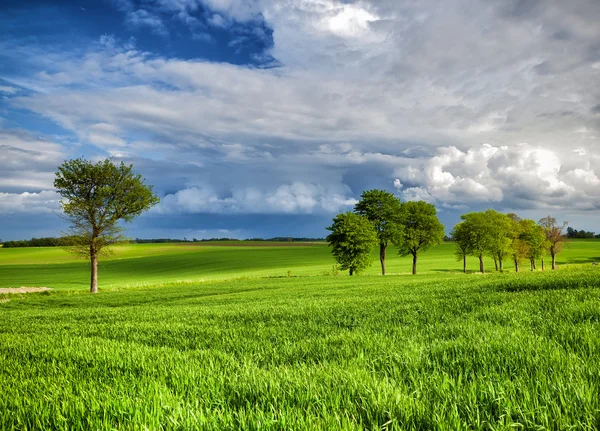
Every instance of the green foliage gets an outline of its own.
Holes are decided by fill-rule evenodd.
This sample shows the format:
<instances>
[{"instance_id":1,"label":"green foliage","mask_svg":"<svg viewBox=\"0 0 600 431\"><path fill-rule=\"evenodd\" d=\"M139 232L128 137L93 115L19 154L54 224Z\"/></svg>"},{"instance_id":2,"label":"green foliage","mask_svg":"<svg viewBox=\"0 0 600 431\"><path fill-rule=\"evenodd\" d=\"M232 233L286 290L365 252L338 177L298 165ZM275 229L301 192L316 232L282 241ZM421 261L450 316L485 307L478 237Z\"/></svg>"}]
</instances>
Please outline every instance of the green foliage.
<instances>
[{"instance_id":1,"label":"green foliage","mask_svg":"<svg viewBox=\"0 0 600 431\"><path fill-rule=\"evenodd\" d=\"M526 245L525 255L529 260L534 262L544 256L549 245L544 229L533 221L527 219L525 220L521 220L520 225L520 239L522 239Z\"/></svg>"},{"instance_id":2,"label":"green foliage","mask_svg":"<svg viewBox=\"0 0 600 431\"><path fill-rule=\"evenodd\" d=\"M399 250L399 254L404 256L409 255L413 256L413 273L416 273L416 260L420 252L428 250L432 246L443 243L444 233L444 227L437 217L435 207L431 204L421 201L410 201L401 203L401 215L402 231L396 244Z\"/></svg>"},{"instance_id":3,"label":"green foliage","mask_svg":"<svg viewBox=\"0 0 600 431\"><path fill-rule=\"evenodd\" d=\"M241 430L335 429L346 430L595 430L600 422L600 327L600 279L597 267L585 270L468 276L443 273L403 277L360 277L360 284L348 277L315 277L241 280L149 288L107 293L95 297L69 292L15 296L0 304L0 429ZM241 251L250 257L256 250L247 248ZM453 245L447 246L447 253L451 258Z\"/></svg>"},{"instance_id":4,"label":"green foliage","mask_svg":"<svg viewBox=\"0 0 600 431\"><path fill-rule=\"evenodd\" d=\"M377 234L372 223L365 217L351 212L347 212L338 215L334 218L332 226L326 228L332 232L326 239L332 248L332 253L342 270L350 270L350 276L365 269L372 264L373 260L371 253L378 241Z\"/></svg>"},{"instance_id":5,"label":"green foliage","mask_svg":"<svg viewBox=\"0 0 600 431\"><path fill-rule=\"evenodd\" d=\"M97 292L97 268L98 256L107 251L107 246L124 241L123 228L117 224L121 221L128 222L160 201L152 192L152 187L146 186L141 176L134 173L132 165L127 166L122 162L118 165L107 159L94 164L82 158L65 161L58 169L54 183L55 188L61 196L61 206L70 225L71 237L75 239L75 245L68 247L73 253L90 258L92 271L90 290L93 293Z\"/></svg>"},{"instance_id":6,"label":"green foliage","mask_svg":"<svg viewBox=\"0 0 600 431\"><path fill-rule=\"evenodd\" d=\"M397 241L402 228L400 220L401 208L400 200L391 193L381 190L374 189L362 192L360 201L355 206L355 212L364 216L374 224L380 244L386 246L390 243Z\"/></svg>"},{"instance_id":7,"label":"green foliage","mask_svg":"<svg viewBox=\"0 0 600 431\"><path fill-rule=\"evenodd\" d=\"M508 215L492 210L487 210L484 215L488 218L489 230L490 228L489 235L488 252L500 265L500 270L503 269L504 260L512 255L513 238L515 230L514 222Z\"/></svg>"},{"instance_id":8,"label":"green foliage","mask_svg":"<svg viewBox=\"0 0 600 431\"><path fill-rule=\"evenodd\" d=\"M79 237L85 255L89 255L89 246L93 246L99 253L106 245L120 241L122 229L116 224L120 221L131 222L135 217L159 202L159 198L152 193L152 187L145 185L141 175L134 173L132 164L128 166L121 162L118 166L108 159L95 163L79 158L64 162L58 169L54 183L55 188L62 198L60 206L71 224L74 236Z\"/></svg>"},{"instance_id":9,"label":"green foliage","mask_svg":"<svg viewBox=\"0 0 600 431\"><path fill-rule=\"evenodd\" d=\"M454 228L451 233L452 239L455 245L455 255L458 261L462 261L468 256L472 254L472 244L470 238L470 234L468 230L468 225L463 222L459 222Z\"/></svg>"}]
</instances>

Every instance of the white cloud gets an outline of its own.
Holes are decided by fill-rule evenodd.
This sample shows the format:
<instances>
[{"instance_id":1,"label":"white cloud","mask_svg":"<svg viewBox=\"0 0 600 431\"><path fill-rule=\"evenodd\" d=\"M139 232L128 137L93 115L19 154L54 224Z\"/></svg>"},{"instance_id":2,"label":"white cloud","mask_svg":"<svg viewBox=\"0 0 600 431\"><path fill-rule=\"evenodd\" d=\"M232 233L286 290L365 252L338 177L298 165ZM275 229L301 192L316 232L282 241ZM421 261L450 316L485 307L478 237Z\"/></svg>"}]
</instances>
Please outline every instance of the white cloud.
<instances>
[{"instance_id":1,"label":"white cloud","mask_svg":"<svg viewBox=\"0 0 600 431\"><path fill-rule=\"evenodd\" d=\"M208 186L187 188L164 197L159 205L154 211L161 214L176 213L228 213L261 214L332 214L344 210L350 210L357 201L345 195L349 190L339 191L328 189L318 185L298 182L284 184L274 189L263 191L254 187L243 187L235 188L225 197L220 197L215 190Z\"/></svg>"},{"instance_id":2,"label":"white cloud","mask_svg":"<svg viewBox=\"0 0 600 431\"><path fill-rule=\"evenodd\" d=\"M38 193L31 193L27 192L19 193L4 193L0 192L0 214L9 214L18 213L33 214L48 213L59 209L59 203L60 197L56 192L45 190Z\"/></svg>"},{"instance_id":3,"label":"white cloud","mask_svg":"<svg viewBox=\"0 0 600 431\"><path fill-rule=\"evenodd\" d=\"M9 94L11 95L16 93L19 91L18 88L13 87L9 86L0 86L0 93L4 93Z\"/></svg>"},{"instance_id":4,"label":"white cloud","mask_svg":"<svg viewBox=\"0 0 600 431\"><path fill-rule=\"evenodd\" d=\"M586 169L580 168L570 169L562 163L556 152L524 143L516 145L495 147L487 144L464 152L455 147L439 148L437 156L423 161L423 167L417 170L401 168L397 170L398 180L415 185L402 191L404 198L408 200L420 199L452 205L471 204L500 204L505 207L522 208L559 208L600 209L600 180L597 173L598 165L594 166L582 155L577 156L580 166L588 165Z\"/></svg>"},{"instance_id":5,"label":"white cloud","mask_svg":"<svg viewBox=\"0 0 600 431\"><path fill-rule=\"evenodd\" d=\"M51 189L56 168L66 157L66 149L61 145L33 135L21 130L0 130L0 186L0 192L7 191L37 191L45 189Z\"/></svg>"}]
</instances>

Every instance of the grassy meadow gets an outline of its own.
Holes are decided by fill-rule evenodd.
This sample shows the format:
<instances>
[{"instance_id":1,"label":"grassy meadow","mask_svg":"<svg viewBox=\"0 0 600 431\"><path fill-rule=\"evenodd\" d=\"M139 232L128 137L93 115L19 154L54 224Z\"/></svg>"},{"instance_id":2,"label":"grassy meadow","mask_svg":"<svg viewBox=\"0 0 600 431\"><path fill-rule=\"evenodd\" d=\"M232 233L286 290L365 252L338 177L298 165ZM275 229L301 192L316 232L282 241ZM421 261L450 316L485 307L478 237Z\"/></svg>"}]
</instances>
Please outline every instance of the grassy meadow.
<instances>
[{"instance_id":1,"label":"grassy meadow","mask_svg":"<svg viewBox=\"0 0 600 431\"><path fill-rule=\"evenodd\" d=\"M600 268L590 263L600 260L600 241L573 241L559 257L559 271L492 272L493 262L487 261L488 274L463 274L449 243L422 254L418 276L408 275L411 259L399 257L389 250L388 277L378 276L378 261L364 276L330 275L333 261L325 244L313 244L287 247L232 244L226 246L158 244L122 246L100 265L100 295L87 295L88 266L59 249L0 249L0 287L49 286L52 292L0 296L0 429L122 429L283 430L296 429L533 430L600 429ZM477 270L477 259L471 259L469 269Z\"/></svg>"}]
</instances>

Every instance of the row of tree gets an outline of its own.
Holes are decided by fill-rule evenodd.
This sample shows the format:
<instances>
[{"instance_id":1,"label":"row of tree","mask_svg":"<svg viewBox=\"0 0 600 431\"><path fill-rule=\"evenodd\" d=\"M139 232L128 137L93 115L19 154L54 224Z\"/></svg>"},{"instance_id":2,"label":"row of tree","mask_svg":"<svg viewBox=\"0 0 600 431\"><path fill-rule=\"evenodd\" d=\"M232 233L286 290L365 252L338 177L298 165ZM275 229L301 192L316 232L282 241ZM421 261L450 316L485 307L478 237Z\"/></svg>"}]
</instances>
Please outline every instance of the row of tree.
<instances>
[{"instance_id":1,"label":"row of tree","mask_svg":"<svg viewBox=\"0 0 600 431\"><path fill-rule=\"evenodd\" d=\"M372 252L378 245L382 276L386 273L386 250L389 244L395 245L402 256L412 255L412 273L416 274L419 254L434 245L442 243L444 239L444 227L438 220L435 207L423 201L402 202L391 193L381 190L364 191L353 212L338 214L333 220L333 224L327 228L331 233L326 238L332 248L332 253L342 270L349 270L350 276L365 269L373 263ZM505 261L510 259L518 272L522 260L529 260L532 269L536 269L536 261L541 260L544 270L544 256L551 255L552 269L556 269L556 256L561 250L566 238L563 233L567 223L559 224L555 218L548 216L538 222L528 219L520 219L516 214L505 214L492 210L461 215L461 222L454 227L451 236L456 245L456 255L463 263L463 269L466 273L467 256L478 257L481 273L485 272L484 257L489 255L494 261L496 270L503 271Z\"/></svg>"},{"instance_id":2,"label":"row of tree","mask_svg":"<svg viewBox=\"0 0 600 431\"><path fill-rule=\"evenodd\" d=\"M567 223L559 224L555 218L548 216L542 219L538 223L529 219L521 219L515 214L505 214L489 209L483 212L474 212L462 215L460 223L455 226L452 232L452 237L456 245L456 256L463 261L463 271L466 272L466 262L467 256L473 256L479 259L480 272L485 272L484 261L484 256L490 256L494 261L496 269L502 271L504 267L504 262L510 259L514 263L515 269L518 273L522 260L528 260L532 270L536 268L536 261L541 260L544 270L544 256L550 254L552 262L552 269L556 269L556 256L561 250L566 239L563 233Z\"/></svg>"},{"instance_id":3,"label":"row of tree","mask_svg":"<svg viewBox=\"0 0 600 431\"><path fill-rule=\"evenodd\" d=\"M57 238L53 237L32 238L29 240L21 240L0 242L3 248L35 247L57 247L70 246L75 245L76 241L75 237L69 236L66 236Z\"/></svg>"},{"instance_id":4,"label":"row of tree","mask_svg":"<svg viewBox=\"0 0 600 431\"><path fill-rule=\"evenodd\" d=\"M372 264L372 249L378 246L382 275L386 273L386 251L389 244L395 245L403 256L411 255L413 259L412 273L416 274L419 253L435 245L442 243L444 238L444 227L439 220L434 206L423 201L402 202L391 193L381 190L370 190L362 193L361 199L356 205L353 212L348 212L337 215L333 220L333 224L327 228L332 233L326 238L332 248L332 253L342 270L349 270L350 275L362 271Z\"/></svg>"}]
</instances>

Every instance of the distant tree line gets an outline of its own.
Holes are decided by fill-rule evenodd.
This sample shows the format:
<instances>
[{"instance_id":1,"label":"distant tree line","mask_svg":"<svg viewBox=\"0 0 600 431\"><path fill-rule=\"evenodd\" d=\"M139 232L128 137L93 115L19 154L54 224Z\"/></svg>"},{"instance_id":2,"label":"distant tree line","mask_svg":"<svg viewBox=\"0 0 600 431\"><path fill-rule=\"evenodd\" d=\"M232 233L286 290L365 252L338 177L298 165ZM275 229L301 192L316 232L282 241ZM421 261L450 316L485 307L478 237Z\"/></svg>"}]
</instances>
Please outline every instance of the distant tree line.
<instances>
[{"instance_id":1,"label":"distant tree line","mask_svg":"<svg viewBox=\"0 0 600 431\"><path fill-rule=\"evenodd\" d=\"M193 243L202 242L224 242L235 241L258 242L314 242L325 241L325 238L297 237L284 237L262 238L250 238L244 239L221 237L223 238L213 238L199 239L195 238L189 239L184 237L183 239L166 238L150 239L145 239L137 238L131 241L133 243L138 243L142 244L149 243L184 243L189 242Z\"/></svg>"},{"instance_id":2,"label":"distant tree line","mask_svg":"<svg viewBox=\"0 0 600 431\"><path fill-rule=\"evenodd\" d=\"M2 242L2 246L5 248L32 247L53 247L72 246L76 244L76 238L72 236L65 236L56 238L52 237L34 238L29 239L31 240L24 240L8 241Z\"/></svg>"},{"instance_id":3,"label":"distant tree line","mask_svg":"<svg viewBox=\"0 0 600 431\"><path fill-rule=\"evenodd\" d=\"M600 234L595 234L595 232L592 232L583 230L579 230L579 231L573 228L569 227L567 229L567 237L571 239L583 239L600 238Z\"/></svg>"},{"instance_id":4,"label":"distant tree line","mask_svg":"<svg viewBox=\"0 0 600 431\"><path fill-rule=\"evenodd\" d=\"M314 242L325 241L325 238L297 237L275 237L273 238L251 238L242 240L235 238L211 238L207 239L155 238L148 239L136 238L128 242L139 244L158 243L185 243L208 242L246 241L259 242ZM74 246L78 244L78 239L74 236L66 236L62 237L54 237L32 238L29 240L17 240L4 242L0 241L4 248L31 247L63 247Z\"/></svg>"}]
</instances>

